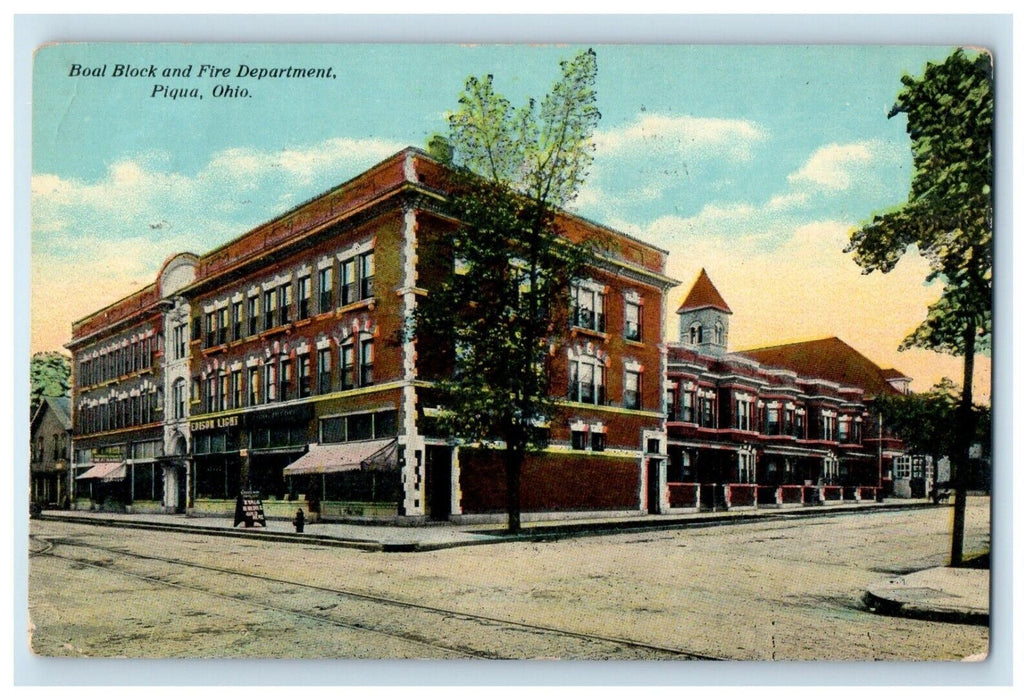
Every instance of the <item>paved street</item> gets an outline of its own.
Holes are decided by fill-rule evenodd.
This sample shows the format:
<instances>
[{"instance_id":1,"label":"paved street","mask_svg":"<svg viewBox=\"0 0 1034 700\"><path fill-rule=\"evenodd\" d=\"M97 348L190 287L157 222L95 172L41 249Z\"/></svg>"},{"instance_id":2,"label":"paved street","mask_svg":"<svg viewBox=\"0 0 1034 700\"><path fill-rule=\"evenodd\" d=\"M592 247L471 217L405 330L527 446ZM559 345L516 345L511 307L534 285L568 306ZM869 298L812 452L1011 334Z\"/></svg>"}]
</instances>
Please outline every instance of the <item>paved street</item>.
<instances>
[{"instance_id":1,"label":"paved street","mask_svg":"<svg viewBox=\"0 0 1034 700\"><path fill-rule=\"evenodd\" d=\"M836 659L957 659L984 652L988 642L987 627L878 616L860 605L866 587L891 576L943 564L947 560L950 507L563 539L552 542L515 542L414 553L388 553L218 537L202 534L131 530L53 521L32 521L29 596L33 651L47 655L74 656L185 657L627 658ZM989 504L987 498L971 498L967 524L967 552L986 551L989 539Z\"/></svg>"}]
</instances>

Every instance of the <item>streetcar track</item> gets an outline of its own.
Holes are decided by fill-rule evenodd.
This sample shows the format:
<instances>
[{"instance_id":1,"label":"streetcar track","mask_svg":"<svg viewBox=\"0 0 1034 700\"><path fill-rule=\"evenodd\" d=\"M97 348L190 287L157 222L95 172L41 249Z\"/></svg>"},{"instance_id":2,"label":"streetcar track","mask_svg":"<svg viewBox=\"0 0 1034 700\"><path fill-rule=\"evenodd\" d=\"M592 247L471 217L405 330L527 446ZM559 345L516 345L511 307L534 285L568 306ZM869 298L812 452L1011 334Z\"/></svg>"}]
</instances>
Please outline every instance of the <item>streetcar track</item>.
<instances>
[{"instance_id":1,"label":"streetcar track","mask_svg":"<svg viewBox=\"0 0 1034 700\"><path fill-rule=\"evenodd\" d=\"M178 559L131 552L126 550L94 544L86 544L72 538L58 537L47 537L52 543L97 550L147 561L154 561L272 583L298 587L378 604L442 615L449 618L487 625L510 627L536 633L574 638L597 643L602 642L627 648L663 653L694 660L724 660L719 657L705 655L681 649L621 638L594 634L470 613L351 590L321 586ZM482 652L447 647L426 643L432 646L483 658L498 658ZM94 564L71 557L54 554L52 549L41 554L90 565ZM311 617L318 620L336 622L329 618L285 609L279 611ZM203 592L240 602L247 602L240 599L199 589ZM371 630L367 628L341 623L355 629ZM127 575L153 580L149 577L134 574ZM190 586L167 583L194 590ZM102 566L103 570L111 570L110 566ZM274 605L268 608L277 609Z\"/></svg>"},{"instance_id":2,"label":"streetcar track","mask_svg":"<svg viewBox=\"0 0 1034 700\"><path fill-rule=\"evenodd\" d=\"M378 635L428 647L436 650L459 654L472 658L501 658L490 653L459 647L451 647L437 644L409 635L392 633L376 629L368 625L351 623L336 619L328 615L319 615L248 598L246 593L232 594L223 594L203 587L170 581L156 575L138 574L111 566L113 561L95 562L77 557L58 554L53 551L53 541L51 547L45 550L31 552L36 555L46 556L109 572L163 586L196 592L219 599L250 606L261 610L272 611L335 626ZM99 549L108 549L79 543L60 542L72 546ZM128 556L134 554L112 549L110 551ZM173 563L180 563L155 557L145 557Z\"/></svg>"}]
</instances>

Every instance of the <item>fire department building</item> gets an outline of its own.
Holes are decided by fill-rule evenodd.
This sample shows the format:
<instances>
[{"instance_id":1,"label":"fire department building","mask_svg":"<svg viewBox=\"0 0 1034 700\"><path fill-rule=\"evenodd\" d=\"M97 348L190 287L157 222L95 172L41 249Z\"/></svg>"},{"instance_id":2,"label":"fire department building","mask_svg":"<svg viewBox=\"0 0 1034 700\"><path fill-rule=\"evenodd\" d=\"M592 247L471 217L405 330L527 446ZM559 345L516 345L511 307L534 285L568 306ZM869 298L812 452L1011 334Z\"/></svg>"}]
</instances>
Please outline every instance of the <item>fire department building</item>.
<instances>
[{"instance_id":1,"label":"fire department building","mask_svg":"<svg viewBox=\"0 0 1034 700\"><path fill-rule=\"evenodd\" d=\"M445 212L447 171L420 150L406 149L351 180L201 256L183 252L165 261L154 284L73 324L73 464L76 507L231 515L239 491L259 491L268 517L291 516L301 504L322 518L491 519L506 509L501 454L494 446L464 447L434 430L434 369L420 359L420 338L405 333L407 319L454 263L438 240L455 222ZM522 476L522 507L535 518L558 513L642 513L667 507L663 321L666 291L678 282L665 275L666 252L608 228L565 214L558 221L564 237L604 239L607 251L572 288L568 341L552 358L561 410L548 425L549 448L529 455Z\"/></svg>"}]
</instances>

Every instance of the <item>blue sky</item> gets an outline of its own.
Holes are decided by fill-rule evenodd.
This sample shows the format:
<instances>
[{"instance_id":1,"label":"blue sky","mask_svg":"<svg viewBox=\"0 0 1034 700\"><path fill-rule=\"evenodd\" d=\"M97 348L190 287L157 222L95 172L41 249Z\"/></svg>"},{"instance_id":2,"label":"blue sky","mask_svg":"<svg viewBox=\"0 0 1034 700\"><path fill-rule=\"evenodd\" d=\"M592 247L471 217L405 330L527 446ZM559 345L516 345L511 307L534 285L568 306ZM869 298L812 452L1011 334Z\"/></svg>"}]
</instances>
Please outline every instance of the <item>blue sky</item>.
<instances>
[{"instance_id":1,"label":"blue sky","mask_svg":"<svg viewBox=\"0 0 1034 700\"><path fill-rule=\"evenodd\" d=\"M33 140L33 351L56 347L67 340L71 321L153 280L161 260L180 250L203 252L410 145L422 146L433 132L442 131L467 75L493 73L497 89L514 101L543 96L559 73L557 64L583 46L60 44L39 50L34 67ZM923 283L925 262L911 255L890 275L865 277L842 251L850 228L906 198L912 165L904 117L886 119L905 73L920 74L926 62L944 59L949 47L725 46L598 46L598 105L602 115L593 170L576 204L577 213L629 232L671 251L669 274L685 281L668 299L672 310L703 266L735 311L730 337L734 349L837 334L881 364L901 368L923 388L944 375L960 378L957 362L918 351L896 353L897 343L920 322L938 290ZM332 68L336 79L257 80L236 78L241 63L255 68L290 65ZM113 78L114 64L192 68L191 78ZM150 97L155 84L199 89L204 99ZM219 80L196 77L201 63L231 67L231 78ZM108 66L107 77L68 77L71 65ZM248 98L214 98L211 89L222 84L247 88ZM982 361L977 377L990 374Z\"/></svg>"}]
</instances>

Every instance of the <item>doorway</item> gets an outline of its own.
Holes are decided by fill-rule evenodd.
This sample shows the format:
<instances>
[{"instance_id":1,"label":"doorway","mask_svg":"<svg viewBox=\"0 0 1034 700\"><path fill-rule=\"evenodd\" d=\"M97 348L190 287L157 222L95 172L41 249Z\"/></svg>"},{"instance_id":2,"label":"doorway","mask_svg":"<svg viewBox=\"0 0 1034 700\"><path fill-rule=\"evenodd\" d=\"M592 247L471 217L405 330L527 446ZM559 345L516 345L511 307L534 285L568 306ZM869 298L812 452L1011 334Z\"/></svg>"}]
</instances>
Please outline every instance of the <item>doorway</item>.
<instances>
[{"instance_id":1,"label":"doorway","mask_svg":"<svg viewBox=\"0 0 1034 700\"><path fill-rule=\"evenodd\" d=\"M452 448L445 446L439 446L427 445L426 450L426 474L427 478L426 487L426 498L429 519L433 521L447 521L451 513L452 471Z\"/></svg>"}]
</instances>

